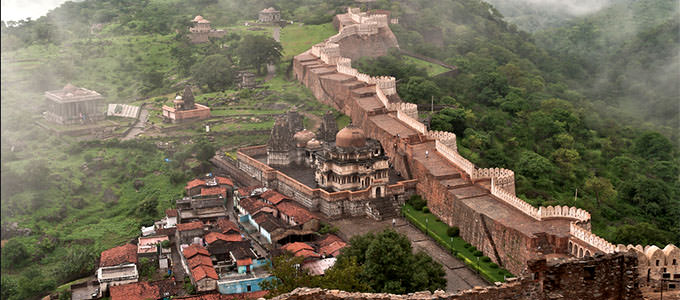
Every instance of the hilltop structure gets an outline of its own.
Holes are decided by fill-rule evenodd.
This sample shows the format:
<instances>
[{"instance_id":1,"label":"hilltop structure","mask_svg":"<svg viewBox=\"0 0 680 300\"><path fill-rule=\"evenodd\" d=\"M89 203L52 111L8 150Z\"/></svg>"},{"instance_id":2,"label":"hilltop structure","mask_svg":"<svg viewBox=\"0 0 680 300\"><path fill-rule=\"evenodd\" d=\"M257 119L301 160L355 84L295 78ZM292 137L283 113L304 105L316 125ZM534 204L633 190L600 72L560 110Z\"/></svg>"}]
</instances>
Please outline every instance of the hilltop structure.
<instances>
[{"instance_id":1,"label":"hilltop structure","mask_svg":"<svg viewBox=\"0 0 680 300\"><path fill-rule=\"evenodd\" d=\"M188 35L192 43L208 43L210 38L220 38L226 35L226 33L224 30L214 29L211 28L211 24L209 20L203 18L202 16L198 15L192 20L193 26L189 29L190 33Z\"/></svg>"},{"instance_id":2,"label":"hilltop structure","mask_svg":"<svg viewBox=\"0 0 680 300\"><path fill-rule=\"evenodd\" d=\"M263 23L272 23L279 22L280 20L280 11L279 11L272 7L270 7L260 11L258 17L258 22Z\"/></svg>"},{"instance_id":3,"label":"hilltop structure","mask_svg":"<svg viewBox=\"0 0 680 300\"><path fill-rule=\"evenodd\" d=\"M195 99L192 91L191 86L187 85L184 90L182 95L177 94L173 102L173 107L165 105L162 108L162 113L164 120L174 123L179 123L189 121L205 119L210 118L210 108L201 104L195 103Z\"/></svg>"},{"instance_id":4,"label":"hilltop structure","mask_svg":"<svg viewBox=\"0 0 680 300\"><path fill-rule=\"evenodd\" d=\"M105 116L103 108L103 97L98 92L75 86L71 84L67 84L63 89L49 91L45 92L47 110L44 114L45 118L50 121L65 125L89 123L104 120Z\"/></svg>"},{"instance_id":5,"label":"hilltop structure","mask_svg":"<svg viewBox=\"0 0 680 300\"><path fill-rule=\"evenodd\" d=\"M310 89L319 101L332 106L351 117L352 123L361 128L365 134L381 143L392 167L410 180L419 194L426 198L429 210L450 226L459 226L461 236L501 266L515 274L520 274L527 269L527 262L544 257L589 257L599 253L611 253L633 250L639 255L638 271L641 277L646 278L645 284L657 284L661 278L680 278L677 266L680 256L676 246L670 245L662 250L654 246L614 245L590 232L590 213L578 208L562 206L534 207L516 196L514 171L500 168L479 168L459 154L456 147L456 137L453 133L429 131L426 126L417 120L418 112L417 105L402 102L396 94L396 85L393 77L373 77L359 72L351 66L351 56L377 56L393 44L388 37L392 36L384 15L372 15L350 8L346 14L336 16L339 33L294 58L294 73L297 79ZM263 169L262 183L270 183L267 170ZM239 166L247 165L248 158L240 157ZM296 196L295 190L281 189L284 193ZM322 202L321 211L330 215ZM677 285L666 284L665 288L677 288ZM355 43L362 40L360 47ZM244 166L243 170L253 170Z\"/></svg>"}]
</instances>

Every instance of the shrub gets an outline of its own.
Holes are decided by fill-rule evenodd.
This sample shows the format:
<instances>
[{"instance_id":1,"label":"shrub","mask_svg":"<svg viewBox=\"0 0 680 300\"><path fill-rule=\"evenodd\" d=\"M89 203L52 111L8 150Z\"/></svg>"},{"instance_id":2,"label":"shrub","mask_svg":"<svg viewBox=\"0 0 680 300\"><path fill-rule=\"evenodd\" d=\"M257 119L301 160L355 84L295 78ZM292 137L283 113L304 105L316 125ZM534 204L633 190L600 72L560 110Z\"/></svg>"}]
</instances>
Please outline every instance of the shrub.
<instances>
[{"instance_id":1,"label":"shrub","mask_svg":"<svg viewBox=\"0 0 680 300\"><path fill-rule=\"evenodd\" d=\"M459 228L454 226L455 227L449 227L447 230L447 235L450 237L454 237L459 235Z\"/></svg>"},{"instance_id":2,"label":"shrub","mask_svg":"<svg viewBox=\"0 0 680 300\"><path fill-rule=\"evenodd\" d=\"M490 268L495 269L499 268L499 266L495 263L490 263L489 266Z\"/></svg>"},{"instance_id":3,"label":"shrub","mask_svg":"<svg viewBox=\"0 0 680 300\"><path fill-rule=\"evenodd\" d=\"M457 256L458 252L456 249L453 249L452 251L452 255L455 256Z\"/></svg>"},{"instance_id":4,"label":"shrub","mask_svg":"<svg viewBox=\"0 0 680 300\"><path fill-rule=\"evenodd\" d=\"M481 261L484 262L491 262L491 259L489 257L485 256L483 256L482 258L481 256Z\"/></svg>"},{"instance_id":5,"label":"shrub","mask_svg":"<svg viewBox=\"0 0 680 300\"><path fill-rule=\"evenodd\" d=\"M476 249L473 253L473 255L477 257L481 257L483 254L481 251L477 250Z\"/></svg>"},{"instance_id":6,"label":"shrub","mask_svg":"<svg viewBox=\"0 0 680 300\"><path fill-rule=\"evenodd\" d=\"M418 210L422 210L423 207L427 205L426 201L422 199L422 197L418 195L414 195L408 200L408 204L411 205L414 209Z\"/></svg>"},{"instance_id":7,"label":"shrub","mask_svg":"<svg viewBox=\"0 0 680 300\"><path fill-rule=\"evenodd\" d=\"M469 248L470 252L474 252L478 250L477 249L475 246L472 246Z\"/></svg>"},{"instance_id":8,"label":"shrub","mask_svg":"<svg viewBox=\"0 0 680 300\"><path fill-rule=\"evenodd\" d=\"M429 208L426 206L425 206L422 208L422 212L427 213L429 213Z\"/></svg>"},{"instance_id":9,"label":"shrub","mask_svg":"<svg viewBox=\"0 0 680 300\"><path fill-rule=\"evenodd\" d=\"M464 248L468 249L473 246L469 243L466 243L464 246Z\"/></svg>"}]
</instances>

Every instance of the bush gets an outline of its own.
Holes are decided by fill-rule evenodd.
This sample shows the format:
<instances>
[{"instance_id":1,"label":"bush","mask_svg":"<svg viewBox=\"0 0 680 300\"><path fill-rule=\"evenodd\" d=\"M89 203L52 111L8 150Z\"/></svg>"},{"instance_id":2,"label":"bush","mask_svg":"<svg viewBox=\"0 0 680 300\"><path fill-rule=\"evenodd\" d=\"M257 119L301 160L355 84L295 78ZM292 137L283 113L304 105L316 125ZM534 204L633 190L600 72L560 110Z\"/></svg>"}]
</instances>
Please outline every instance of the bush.
<instances>
[{"instance_id":1,"label":"bush","mask_svg":"<svg viewBox=\"0 0 680 300\"><path fill-rule=\"evenodd\" d=\"M478 251L477 250L477 248L476 247L471 245L469 249L471 253L472 252Z\"/></svg>"},{"instance_id":2,"label":"bush","mask_svg":"<svg viewBox=\"0 0 680 300\"><path fill-rule=\"evenodd\" d=\"M483 256L482 258L481 256L481 261L484 262L491 262L491 259L489 257L485 256Z\"/></svg>"},{"instance_id":3,"label":"bush","mask_svg":"<svg viewBox=\"0 0 680 300\"><path fill-rule=\"evenodd\" d=\"M428 203L424 200L423 200L421 196L417 195L413 195L408 201L408 204L412 206L414 209L418 210L422 210L424 206L428 205L426 204Z\"/></svg>"},{"instance_id":4,"label":"bush","mask_svg":"<svg viewBox=\"0 0 680 300\"><path fill-rule=\"evenodd\" d=\"M464 248L468 249L473 246L469 243L466 243L464 246Z\"/></svg>"},{"instance_id":5,"label":"bush","mask_svg":"<svg viewBox=\"0 0 680 300\"><path fill-rule=\"evenodd\" d=\"M459 228L454 226L455 227L449 227L447 230L447 235L450 237L454 237L459 235Z\"/></svg>"},{"instance_id":6,"label":"bush","mask_svg":"<svg viewBox=\"0 0 680 300\"><path fill-rule=\"evenodd\" d=\"M473 255L477 257L481 257L483 254L481 251L477 250L476 249L473 253Z\"/></svg>"},{"instance_id":7,"label":"bush","mask_svg":"<svg viewBox=\"0 0 680 300\"><path fill-rule=\"evenodd\" d=\"M490 268L495 269L499 268L499 266L495 263L490 263L489 266Z\"/></svg>"},{"instance_id":8,"label":"bush","mask_svg":"<svg viewBox=\"0 0 680 300\"><path fill-rule=\"evenodd\" d=\"M430 212L428 207L426 206L425 205L422 209L423 214L424 213L428 213Z\"/></svg>"},{"instance_id":9,"label":"bush","mask_svg":"<svg viewBox=\"0 0 680 300\"><path fill-rule=\"evenodd\" d=\"M453 249L452 251L452 255L455 256L457 256L458 252L456 249Z\"/></svg>"}]
</instances>

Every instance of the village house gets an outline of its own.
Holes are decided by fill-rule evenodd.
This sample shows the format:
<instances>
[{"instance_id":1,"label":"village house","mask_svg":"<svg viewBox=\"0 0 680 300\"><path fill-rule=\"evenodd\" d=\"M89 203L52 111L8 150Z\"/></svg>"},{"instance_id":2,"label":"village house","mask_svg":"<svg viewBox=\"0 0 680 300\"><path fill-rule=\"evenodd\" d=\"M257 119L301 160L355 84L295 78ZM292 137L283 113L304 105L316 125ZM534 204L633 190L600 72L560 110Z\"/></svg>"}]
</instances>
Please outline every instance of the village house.
<instances>
[{"instance_id":1,"label":"village house","mask_svg":"<svg viewBox=\"0 0 680 300\"><path fill-rule=\"evenodd\" d=\"M100 121L105 119L103 107L103 96L97 92L83 88L77 87L71 84L67 84L63 89L49 91L45 92L47 110L44 115L47 120L61 124L66 125Z\"/></svg>"},{"instance_id":2,"label":"village house","mask_svg":"<svg viewBox=\"0 0 680 300\"><path fill-rule=\"evenodd\" d=\"M97 271L97 279L100 284L100 288L102 292L106 291L111 286L119 285L136 282L138 281L139 276L136 263L137 264L138 259L137 252L138 249L136 245L131 244L127 244L106 250L101 253L99 268Z\"/></svg>"},{"instance_id":3,"label":"village house","mask_svg":"<svg viewBox=\"0 0 680 300\"><path fill-rule=\"evenodd\" d=\"M296 242L292 243L289 243L280 248L291 253L295 256L299 256L304 257L305 262L317 260L321 258L321 255L316 252L314 248L310 245L306 243L300 242Z\"/></svg>"},{"instance_id":4,"label":"village house","mask_svg":"<svg viewBox=\"0 0 680 300\"><path fill-rule=\"evenodd\" d=\"M340 250L346 247L348 245L337 236L333 234L327 234L326 236L317 241L318 246L319 248L319 252L322 256L327 257L335 257L340 254Z\"/></svg>"},{"instance_id":5,"label":"village house","mask_svg":"<svg viewBox=\"0 0 680 300\"><path fill-rule=\"evenodd\" d=\"M298 226L302 229L315 231L319 229L319 218L300 205L294 202L289 200L280 202L276 205L277 211L278 209L280 219L292 227Z\"/></svg>"},{"instance_id":6,"label":"village house","mask_svg":"<svg viewBox=\"0 0 680 300\"><path fill-rule=\"evenodd\" d=\"M276 216L268 212L263 211L259 211L251 220L255 225L261 235L271 244L273 239L272 238L278 232L282 232L286 227Z\"/></svg>"},{"instance_id":7,"label":"village house","mask_svg":"<svg viewBox=\"0 0 680 300\"><path fill-rule=\"evenodd\" d=\"M162 296L159 287L152 284L148 282L134 282L136 283L123 284L125 285L112 286L110 289L110 295L111 300L144 300L153 299L151 300L160 299Z\"/></svg>"},{"instance_id":8,"label":"village house","mask_svg":"<svg viewBox=\"0 0 680 300\"><path fill-rule=\"evenodd\" d=\"M241 234L240 230L237 224L225 218L221 218L217 220L216 225L217 229L222 233L227 235L234 234Z\"/></svg>"},{"instance_id":9,"label":"village house","mask_svg":"<svg viewBox=\"0 0 680 300\"><path fill-rule=\"evenodd\" d=\"M197 291L202 292L207 291L216 290L217 286L217 281L219 278L213 266L210 254L205 248L200 245L195 245L195 244L185 248L182 252L183 256L182 261L183 266L187 274L189 274L193 285L195 286Z\"/></svg>"},{"instance_id":10,"label":"village house","mask_svg":"<svg viewBox=\"0 0 680 300\"><path fill-rule=\"evenodd\" d=\"M139 237L138 240L138 248L137 253L138 257L143 257L154 258L162 254L166 255L170 253L170 248L162 248L161 245L164 241L169 241L169 237L165 235L157 235L153 236Z\"/></svg>"},{"instance_id":11,"label":"village house","mask_svg":"<svg viewBox=\"0 0 680 300\"><path fill-rule=\"evenodd\" d=\"M230 179L223 177L209 175L206 179L195 179L187 183L185 191L188 196L182 198L176 201L178 209L179 222L201 221L206 222L213 222L220 218L227 217L226 208L226 200L233 195L233 183Z\"/></svg>"},{"instance_id":12,"label":"village house","mask_svg":"<svg viewBox=\"0 0 680 300\"><path fill-rule=\"evenodd\" d=\"M204 227L205 227L204 223L199 221L195 221L189 223L177 224L176 236L176 240L178 244L182 245L195 243L196 239L201 240L203 236L205 231Z\"/></svg>"}]
</instances>

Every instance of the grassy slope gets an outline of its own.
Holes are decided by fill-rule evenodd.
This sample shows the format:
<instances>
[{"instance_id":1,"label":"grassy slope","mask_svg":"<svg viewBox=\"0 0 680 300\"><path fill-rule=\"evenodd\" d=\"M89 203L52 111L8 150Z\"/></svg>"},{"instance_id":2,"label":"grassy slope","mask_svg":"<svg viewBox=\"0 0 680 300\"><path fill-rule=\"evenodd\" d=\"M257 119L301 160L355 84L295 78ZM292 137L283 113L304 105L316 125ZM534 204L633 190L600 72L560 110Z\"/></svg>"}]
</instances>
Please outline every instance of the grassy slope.
<instances>
[{"instance_id":1,"label":"grassy slope","mask_svg":"<svg viewBox=\"0 0 680 300\"><path fill-rule=\"evenodd\" d=\"M311 48L311 45L321 42L331 36L336 34L337 32L331 23L325 23L327 24L315 25L310 25L300 26L303 24L294 24L284 27L281 31L281 41L284 48L283 60L289 60L294 56L303 52Z\"/></svg>"}]
</instances>

